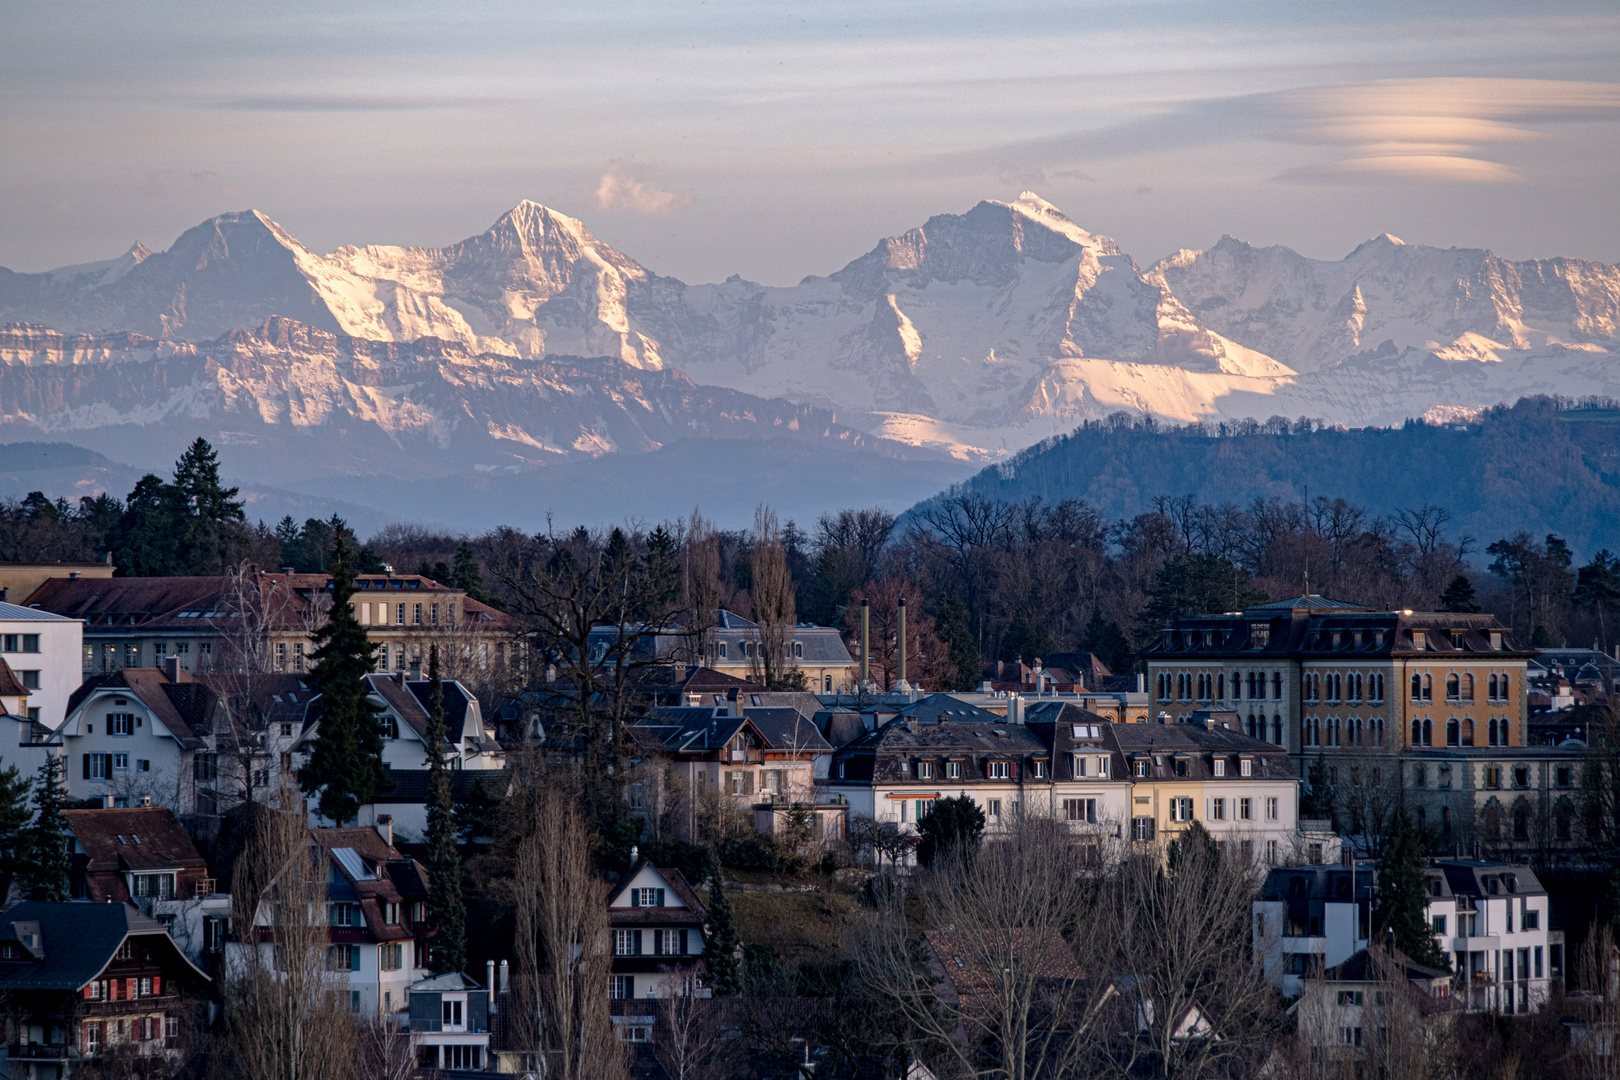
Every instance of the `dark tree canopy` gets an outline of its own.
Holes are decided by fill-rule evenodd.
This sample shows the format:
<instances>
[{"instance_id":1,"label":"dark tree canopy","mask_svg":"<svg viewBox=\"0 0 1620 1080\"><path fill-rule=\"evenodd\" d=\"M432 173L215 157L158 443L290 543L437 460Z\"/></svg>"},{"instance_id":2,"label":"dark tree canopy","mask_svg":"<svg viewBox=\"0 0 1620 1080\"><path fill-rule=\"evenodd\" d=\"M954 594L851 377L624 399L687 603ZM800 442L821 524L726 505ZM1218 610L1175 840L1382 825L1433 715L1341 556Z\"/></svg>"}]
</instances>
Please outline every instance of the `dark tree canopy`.
<instances>
[{"instance_id":1,"label":"dark tree canopy","mask_svg":"<svg viewBox=\"0 0 1620 1080\"><path fill-rule=\"evenodd\" d=\"M429 922L432 934L431 946L434 970L442 972L462 971L466 965L466 911L462 896L456 807L453 801L449 769L445 759L447 737L438 649L436 645L430 648L428 677L429 681L428 721L426 733L429 798L427 809L427 856L430 881Z\"/></svg>"},{"instance_id":2,"label":"dark tree canopy","mask_svg":"<svg viewBox=\"0 0 1620 1080\"><path fill-rule=\"evenodd\" d=\"M46 901L67 901L69 897L69 825L64 813L64 764L60 756L50 752L38 771L33 797L35 816L30 839L31 863L25 875L31 899Z\"/></svg>"},{"instance_id":3,"label":"dark tree canopy","mask_svg":"<svg viewBox=\"0 0 1620 1080\"><path fill-rule=\"evenodd\" d=\"M1391 816L1384 839L1378 868L1377 891L1373 915L1375 939L1381 938L1388 931L1393 931L1395 945L1414 961L1431 967L1450 970L1448 955L1437 945L1426 915L1428 896L1424 872L1425 846L1421 831L1402 804Z\"/></svg>"},{"instance_id":4,"label":"dark tree canopy","mask_svg":"<svg viewBox=\"0 0 1620 1080\"><path fill-rule=\"evenodd\" d=\"M371 703L365 676L373 670L373 647L352 609L353 581L349 547L340 528L332 554L333 602L327 623L315 633L314 663L309 680L318 696L312 704L318 727L310 756L298 773L300 785L307 794L318 794L320 815L342 824L354 819L361 805L393 788L382 761L384 735L377 707Z\"/></svg>"},{"instance_id":5,"label":"dark tree canopy","mask_svg":"<svg viewBox=\"0 0 1620 1080\"><path fill-rule=\"evenodd\" d=\"M986 824L985 814L972 797L965 795L934 799L920 817L917 826L921 839L917 849L918 861L926 867L949 852L960 850L969 853L980 843Z\"/></svg>"}]
</instances>

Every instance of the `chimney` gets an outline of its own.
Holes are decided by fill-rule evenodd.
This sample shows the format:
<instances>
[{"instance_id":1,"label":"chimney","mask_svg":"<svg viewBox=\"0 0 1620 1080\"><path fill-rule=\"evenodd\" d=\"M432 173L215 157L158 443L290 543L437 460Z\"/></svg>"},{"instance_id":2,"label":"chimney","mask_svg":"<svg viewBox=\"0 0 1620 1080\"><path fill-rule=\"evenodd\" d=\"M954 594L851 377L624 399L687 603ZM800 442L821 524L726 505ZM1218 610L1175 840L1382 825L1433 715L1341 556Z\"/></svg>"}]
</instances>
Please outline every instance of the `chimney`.
<instances>
[{"instance_id":1,"label":"chimney","mask_svg":"<svg viewBox=\"0 0 1620 1080\"><path fill-rule=\"evenodd\" d=\"M422 677L421 670L422 665L420 657L414 657L410 662L410 677L411 681L420 681Z\"/></svg>"},{"instance_id":2,"label":"chimney","mask_svg":"<svg viewBox=\"0 0 1620 1080\"><path fill-rule=\"evenodd\" d=\"M393 835L393 817L389 814L381 814L376 817L376 828L380 835L391 848L394 842Z\"/></svg>"},{"instance_id":3,"label":"chimney","mask_svg":"<svg viewBox=\"0 0 1620 1080\"><path fill-rule=\"evenodd\" d=\"M898 599L897 612L898 636L898 680L895 687L897 691L905 692L909 687L906 676L906 601L903 595Z\"/></svg>"},{"instance_id":4,"label":"chimney","mask_svg":"<svg viewBox=\"0 0 1620 1080\"><path fill-rule=\"evenodd\" d=\"M501 993L507 993L509 990L509 965L506 959L500 960L499 976Z\"/></svg>"},{"instance_id":5,"label":"chimney","mask_svg":"<svg viewBox=\"0 0 1620 1080\"><path fill-rule=\"evenodd\" d=\"M75 571L69 572L68 576L69 580L78 580L79 576L79 573Z\"/></svg>"},{"instance_id":6,"label":"chimney","mask_svg":"<svg viewBox=\"0 0 1620 1080\"><path fill-rule=\"evenodd\" d=\"M498 1012L498 1007L495 977L495 963L492 959L486 961L486 985L488 996L488 1012L492 1016Z\"/></svg>"},{"instance_id":7,"label":"chimney","mask_svg":"<svg viewBox=\"0 0 1620 1080\"><path fill-rule=\"evenodd\" d=\"M103 808L106 809L110 809L114 808L114 796L110 794L107 794L102 796Z\"/></svg>"},{"instance_id":8,"label":"chimney","mask_svg":"<svg viewBox=\"0 0 1620 1080\"><path fill-rule=\"evenodd\" d=\"M726 715L733 717L739 717L742 715L739 691L737 687L730 687L726 692L727 710Z\"/></svg>"},{"instance_id":9,"label":"chimney","mask_svg":"<svg viewBox=\"0 0 1620 1080\"><path fill-rule=\"evenodd\" d=\"M863 596L861 603L860 658L860 692L864 693L867 687L869 672L868 668L870 652L869 645L869 600Z\"/></svg>"},{"instance_id":10,"label":"chimney","mask_svg":"<svg viewBox=\"0 0 1620 1080\"><path fill-rule=\"evenodd\" d=\"M282 566L279 571L285 575L291 575L295 572L295 568L291 566Z\"/></svg>"},{"instance_id":11,"label":"chimney","mask_svg":"<svg viewBox=\"0 0 1620 1080\"><path fill-rule=\"evenodd\" d=\"M1145 673L1138 673L1136 677L1136 693L1146 693L1145 682Z\"/></svg>"},{"instance_id":12,"label":"chimney","mask_svg":"<svg viewBox=\"0 0 1620 1080\"><path fill-rule=\"evenodd\" d=\"M180 678L179 673L181 669L178 655L170 655L164 657L162 661L162 669L166 678L172 683L178 682Z\"/></svg>"}]
</instances>

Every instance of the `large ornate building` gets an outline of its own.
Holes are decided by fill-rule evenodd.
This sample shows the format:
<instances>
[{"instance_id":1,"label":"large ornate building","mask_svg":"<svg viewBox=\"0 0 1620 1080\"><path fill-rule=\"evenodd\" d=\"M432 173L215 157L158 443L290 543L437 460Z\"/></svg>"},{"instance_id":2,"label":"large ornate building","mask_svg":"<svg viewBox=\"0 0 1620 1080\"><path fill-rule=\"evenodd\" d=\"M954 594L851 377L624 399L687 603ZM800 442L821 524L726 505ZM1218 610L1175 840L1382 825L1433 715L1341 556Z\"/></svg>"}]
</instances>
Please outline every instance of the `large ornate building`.
<instances>
[{"instance_id":1,"label":"large ornate building","mask_svg":"<svg viewBox=\"0 0 1620 1080\"><path fill-rule=\"evenodd\" d=\"M1180 618L1144 651L1154 708L1173 720L1183 720L1197 709L1224 708L1237 712L1247 734L1284 747L1304 765L1304 758L1366 756L1369 751L1443 747L1518 747L1526 745L1525 663L1532 657L1491 614L1371 610L1319 596L1309 595L1227 613Z\"/></svg>"}]
</instances>

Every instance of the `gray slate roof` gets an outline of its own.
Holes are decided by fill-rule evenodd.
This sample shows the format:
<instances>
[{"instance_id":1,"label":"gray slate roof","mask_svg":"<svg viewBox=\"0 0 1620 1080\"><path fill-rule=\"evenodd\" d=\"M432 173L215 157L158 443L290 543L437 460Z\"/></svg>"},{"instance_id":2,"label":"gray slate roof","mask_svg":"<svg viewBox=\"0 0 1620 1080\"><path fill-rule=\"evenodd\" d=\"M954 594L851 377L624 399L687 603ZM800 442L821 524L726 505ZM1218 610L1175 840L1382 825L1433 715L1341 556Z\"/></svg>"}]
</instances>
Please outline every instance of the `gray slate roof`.
<instances>
[{"instance_id":1,"label":"gray slate roof","mask_svg":"<svg viewBox=\"0 0 1620 1080\"><path fill-rule=\"evenodd\" d=\"M204 981L208 979L184 958L162 926L127 903L56 903L25 901L0 914L0 939L22 941L20 932L38 931L43 958L33 962L0 964L0 993L31 990L78 991L98 976L113 959L120 945L130 936L159 939Z\"/></svg>"}]
</instances>

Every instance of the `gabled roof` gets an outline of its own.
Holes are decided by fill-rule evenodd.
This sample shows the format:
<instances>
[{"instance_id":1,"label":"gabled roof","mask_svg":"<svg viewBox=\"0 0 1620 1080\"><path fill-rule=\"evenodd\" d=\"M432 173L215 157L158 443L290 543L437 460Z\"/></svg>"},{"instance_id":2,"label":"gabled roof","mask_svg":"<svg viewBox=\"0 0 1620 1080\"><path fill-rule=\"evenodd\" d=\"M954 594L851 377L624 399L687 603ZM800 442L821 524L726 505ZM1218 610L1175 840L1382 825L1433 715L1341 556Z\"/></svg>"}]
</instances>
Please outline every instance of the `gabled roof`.
<instances>
[{"instance_id":1,"label":"gabled roof","mask_svg":"<svg viewBox=\"0 0 1620 1080\"><path fill-rule=\"evenodd\" d=\"M30 691L23 686L11 667L4 659L0 657L0 696L29 696Z\"/></svg>"},{"instance_id":2,"label":"gabled roof","mask_svg":"<svg viewBox=\"0 0 1620 1080\"><path fill-rule=\"evenodd\" d=\"M127 937L150 940L154 949L167 950L201 982L209 978L188 961L161 925L126 903L55 903L24 901L0 914L0 938L20 940L19 929L29 923L24 932L38 932L40 958L30 962L0 963L0 993L22 991L78 991L96 978L110 963Z\"/></svg>"},{"instance_id":3,"label":"gabled roof","mask_svg":"<svg viewBox=\"0 0 1620 1080\"><path fill-rule=\"evenodd\" d=\"M94 692L126 690L154 714L186 749L197 749L204 746L203 736L212 731L219 704L218 695L207 685L198 681L182 668L178 670L176 680L171 681L165 671L155 668L125 668L117 671L91 676L70 696L66 715L71 716Z\"/></svg>"},{"instance_id":4,"label":"gabled roof","mask_svg":"<svg viewBox=\"0 0 1620 1080\"><path fill-rule=\"evenodd\" d=\"M404 923L386 923L382 905L410 899L425 899L430 891L425 869L414 860L403 857L372 828L355 827L311 830L312 839L338 873L340 880L328 886L329 897L357 900L368 932L378 941L402 940L413 935Z\"/></svg>"},{"instance_id":5,"label":"gabled roof","mask_svg":"<svg viewBox=\"0 0 1620 1080\"><path fill-rule=\"evenodd\" d=\"M806 753L829 752L832 748L817 728L796 709L790 707L748 708L743 713L763 737L768 748L776 750L790 750Z\"/></svg>"},{"instance_id":6,"label":"gabled roof","mask_svg":"<svg viewBox=\"0 0 1620 1080\"><path fill-rule=\"evenodd\" d=\"M170 809L166 807L68 810L64 812L71 832L87 856L86 871L90 873L205 868L207 864Z\"/></svg>"},{"instance_id":7,"label":"gabled roof","mask_svg":"<svg viewBox=\"0 0 1620 1080\"><path fill-rule=\"evenodd\" d=\"M987 724L1005 724L1005 717L973 705L947 693L934 693L899 708L896 713L901 717L916 718L919 724L934 724L948 722L962 722Z\"/></svg>"},{"instance_id":8,"label":"gabled roof","mask_svg":"<svg viewBox=\"0 0 1620 1080\"><path fill-rule=\"evenodd\" d=\"M607 902L610 908L623 894L642 870L649 869L661 879L671 892L675 893L685 907L698 921L707 920L707 909L680 870L672 867L662 868L654 866L646 856L640 856L622 875L609 894ZM656 912L664 909L629 908L616 911L616 916L628 911Z\"/></svg>"},{"instance_id":9,"label":"gabled roof","mask_svg":"<svg viewBox=\"0 0 1620 1080\"><path fill-rule=\"evenodd\" d=\"M408 993L451 993L484 990L483 986L463 972L451 972L419 980L408 987Z\"/></svg>"},{"instance_id":10,"label":"gabled roof","mask_svg":"<svg viewBox=\"0 0 1620 1080\"><path fill-rule=\"evenodd\" d=\"M762 685L706 667L698 667L680 684L679 689L686 693L722 692L731 688L747 691L761 692L765 689Z\"/></svg>"},{"instance_id":11,"label":"gabled roof","mask_svg":"<svg viewBox=\"0 0 1620 1080\"><path fill-rule=\"evenodd\" d=\"M722 630L759 630L759 624L748 620L726 609L719 609L716 628Z\"/></svg>"}]
</instances>

